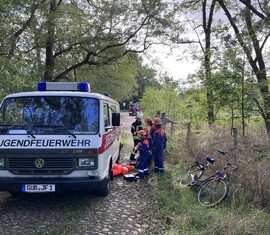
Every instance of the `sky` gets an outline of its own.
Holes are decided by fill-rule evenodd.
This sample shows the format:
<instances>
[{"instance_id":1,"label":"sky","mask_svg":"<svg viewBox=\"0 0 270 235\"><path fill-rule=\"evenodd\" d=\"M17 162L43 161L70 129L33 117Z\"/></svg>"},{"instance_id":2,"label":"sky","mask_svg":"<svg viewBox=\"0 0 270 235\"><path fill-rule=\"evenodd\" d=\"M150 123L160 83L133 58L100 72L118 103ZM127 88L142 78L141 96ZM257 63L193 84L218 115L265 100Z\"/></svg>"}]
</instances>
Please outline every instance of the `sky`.
<instances>
[{"instance_id":1,"label":"sky","mask_svg":"<svg viewBox=\"0 0 270 235\"><path fill-rule=\"evenodd\" d=\"M175 80L178 81L182 81L186 80L187 76L190 74L196 73L196 72L199 68L199 62L186 58L188 59L183 59L179 60L179 59L183 53L179 48L174 49L171 51L170 49L163 46L155 46L155 48L153 48L149 54L154 57L156 57L159 61L159 65L150 65L151 68L153 66L155 70L159 73L166 73ZM146 64L150 62L146 59Z\"/></svg>"},{"instance_id":2,"label":"sky","mask_svg":"<svg viewBox=\"0 0 270 235\"><path fill-rule=\"evenodd\" d=\"M191 74L195 73L198 69L198 63L194 61L187 61L180 60L182 61L177 61L177 57L173 55L167 58L163 58L162 61L163 61L164 69L162 70L167 71L167 73L175 80L185 80L189 74Z\"/></svg>"}]
</instances>

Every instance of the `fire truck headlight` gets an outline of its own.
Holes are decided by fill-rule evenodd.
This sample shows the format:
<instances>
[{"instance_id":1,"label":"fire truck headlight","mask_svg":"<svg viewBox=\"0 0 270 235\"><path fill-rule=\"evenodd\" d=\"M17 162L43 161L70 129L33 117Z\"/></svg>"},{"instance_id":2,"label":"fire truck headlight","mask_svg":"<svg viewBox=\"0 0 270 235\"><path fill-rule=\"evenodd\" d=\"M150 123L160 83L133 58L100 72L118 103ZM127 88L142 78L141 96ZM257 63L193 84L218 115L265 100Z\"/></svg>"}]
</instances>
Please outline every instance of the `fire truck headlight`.
<instances>
[{"instance_id":1,"label":"fire truck headlight","mask_svg":"<svg viewBox=\"0 0 270 235\"><path fill-rule=\"evenodd\" d=\"M78 166L81 167L91 167L95 166L95 162L94 158L79 158L78 161Z\"/></svg>"},{"instance_id":2,"label":"fire truck headlight","mask_svg":"<svg viewBox=\"0 0 270 235\"><path fill-rule=\"evenodd\" d=\"M5 162L4 158L0 158L0 167L4 167L5 166Z\"/></svg>"}]
</instances>

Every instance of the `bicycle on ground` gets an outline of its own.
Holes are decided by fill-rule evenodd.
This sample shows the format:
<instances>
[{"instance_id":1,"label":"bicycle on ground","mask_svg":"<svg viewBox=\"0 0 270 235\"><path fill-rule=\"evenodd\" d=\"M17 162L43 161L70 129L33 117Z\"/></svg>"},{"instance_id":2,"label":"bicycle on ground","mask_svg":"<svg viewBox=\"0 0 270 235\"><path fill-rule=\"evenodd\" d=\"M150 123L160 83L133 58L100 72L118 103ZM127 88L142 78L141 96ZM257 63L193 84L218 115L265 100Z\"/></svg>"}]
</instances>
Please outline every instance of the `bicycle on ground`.
<instances>
[{"instance_id":1,"label":"bicycle on ground","mask_svg":"<svg viewBox=\"0 0 270 235\"><path fill-rule=\"evenodd\" d=\"M223 168L216 171L213 175L206 177L202 178L209 166L215 162L215 159L208 155L206 156L207 164L202 163L197 161L192 165L186 169L186 170L180 178L179 183L181 186L190 187L195 186L199 186L197 194L197 199L200 204L208 207L212 207L224 201L228 194L229 190L229 185L227 179L227 175L226 170L229 165L233 169L237 169L237 167L233 165L229 162L229 157L228 153L222 150L216 150L227 158Z\"/></svg>"}]
</instances>

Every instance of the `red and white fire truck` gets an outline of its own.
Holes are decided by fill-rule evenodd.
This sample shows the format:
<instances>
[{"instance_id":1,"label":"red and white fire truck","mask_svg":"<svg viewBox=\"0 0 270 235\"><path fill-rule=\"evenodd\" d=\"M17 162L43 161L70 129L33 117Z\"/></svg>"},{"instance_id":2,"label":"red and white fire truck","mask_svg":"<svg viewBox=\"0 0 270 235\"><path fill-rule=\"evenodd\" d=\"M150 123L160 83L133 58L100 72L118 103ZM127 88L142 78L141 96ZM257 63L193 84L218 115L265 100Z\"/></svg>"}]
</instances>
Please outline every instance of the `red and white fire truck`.
<instances>
[{"instance_id":1,"label":"red and white fire truck","mask_svg":"<svg viewBox=\"0 0 270 235\"><path fill-rule=\"evenodd\" d=\"M139 111L140 113L140 110L139 103L135 103L131 102L129 104L129 116L136 116Z\"/></svg>"},{"instance_id":2,"label":"red and white fire truck","mask_svg":"<svg viewBox=\"0 0 270 235\"><path fill-rule=\"evenodd\" d=\"M0 108L0 191L32 193L76 191L96 191L103 196L108 195L112 178L112 165L118 161L121 148L120 112L119 103L107 96L90 92L90 87L88 83L78 82L42 82L38 84L38 91L10 94L3 99Z\"/></svg>"}]
</instances>

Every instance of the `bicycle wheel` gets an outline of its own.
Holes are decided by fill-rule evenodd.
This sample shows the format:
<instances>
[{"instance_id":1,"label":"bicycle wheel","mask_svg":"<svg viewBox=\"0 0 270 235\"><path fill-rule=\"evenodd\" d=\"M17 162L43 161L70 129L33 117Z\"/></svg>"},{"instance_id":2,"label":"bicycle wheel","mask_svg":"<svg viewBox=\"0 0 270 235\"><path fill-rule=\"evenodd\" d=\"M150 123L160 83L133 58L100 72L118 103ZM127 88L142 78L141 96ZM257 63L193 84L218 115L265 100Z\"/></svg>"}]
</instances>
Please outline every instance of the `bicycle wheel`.
<instances>
[{"instance_id":1,"label":"bicycle wheel","mask_svg":"<svg viewBox=\"0 0 270 235\"><path fill-rule=\"evenodd\" d=\"M201 166L199 164L195 164L191 166L181 175L181 176L179 180L179 184L182 186L190 186L196 184L196 181L194 181L195 176L197 176L197 175L200 171L201 170Z\"/></svg>"},{"instance_id":2,"label":"bicycle wheel","mask_svg":"<svg viewBox=\"0 0 270 235\"><path fill-rule=\"evenodd\" d=\"M229 187L228 182L222 179L215 180L213 179L209 179L203 183L199 189L197 196L197 199L200 204L204 206L211 207L212 207L220 203L227 197L229 191Z\"/></svg>"}]
</instances>

